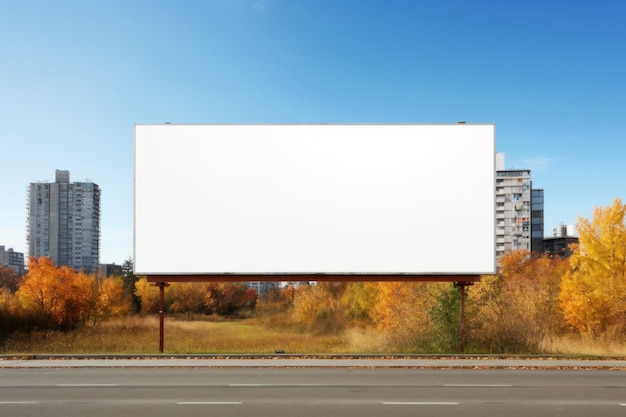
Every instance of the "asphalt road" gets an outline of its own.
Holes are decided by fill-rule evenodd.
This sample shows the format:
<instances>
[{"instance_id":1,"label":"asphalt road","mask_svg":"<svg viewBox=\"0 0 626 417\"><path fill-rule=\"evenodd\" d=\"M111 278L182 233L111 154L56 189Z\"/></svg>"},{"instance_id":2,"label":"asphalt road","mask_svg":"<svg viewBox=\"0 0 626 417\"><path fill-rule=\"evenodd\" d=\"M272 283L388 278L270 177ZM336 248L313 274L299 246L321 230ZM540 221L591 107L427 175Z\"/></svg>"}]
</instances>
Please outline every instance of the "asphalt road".
<instances>
[{"instance_id":1,"label":"asphalt road","mask_svg":"<svg viewBox=\"0 0 626 417\"><path fill-rule=\"evenodd\" d=\"M461 369L337 368L127 368L0 368L0 416L119 417L249 416L260 417L280 416L309 417L430 416L569 416L626 416L626 372L614 370L549 370Z\"/></svg>"}]
</instances>

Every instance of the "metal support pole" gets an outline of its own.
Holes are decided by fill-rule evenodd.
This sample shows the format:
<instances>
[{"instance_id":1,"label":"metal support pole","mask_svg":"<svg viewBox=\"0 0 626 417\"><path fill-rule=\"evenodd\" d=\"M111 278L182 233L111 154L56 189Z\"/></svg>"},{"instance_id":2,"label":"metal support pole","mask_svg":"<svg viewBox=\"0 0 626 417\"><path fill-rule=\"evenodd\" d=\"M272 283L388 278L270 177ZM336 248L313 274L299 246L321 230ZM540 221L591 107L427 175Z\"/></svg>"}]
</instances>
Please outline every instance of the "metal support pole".
<instances>
[{"instance_id":1,"label":"metal support pole","mask_svg":"<svg viewBox=\"0 0 626 417\"><path fill-rule=\"evenodd\" d=\"M462 354L465 350L465 327L464 312L465 290L465 285L461 285L459 288L460 297L460 301L459 308L460 313L459 327L460 325L459 334L459 349Z\"/></svg>"},{"instance_id":2,"label":"metal support pole","mask_svg":"<svg viewBox=\"0 0 626 417\"><path fill-rule=\"evenodd\" d=\"M159 339L159 352L162 353L164 352L164 294L164 290L169 284L165 282L159 282L154 284L159 287L160 291L159 319L160 320Z\"/></svg>"}]
</instances>

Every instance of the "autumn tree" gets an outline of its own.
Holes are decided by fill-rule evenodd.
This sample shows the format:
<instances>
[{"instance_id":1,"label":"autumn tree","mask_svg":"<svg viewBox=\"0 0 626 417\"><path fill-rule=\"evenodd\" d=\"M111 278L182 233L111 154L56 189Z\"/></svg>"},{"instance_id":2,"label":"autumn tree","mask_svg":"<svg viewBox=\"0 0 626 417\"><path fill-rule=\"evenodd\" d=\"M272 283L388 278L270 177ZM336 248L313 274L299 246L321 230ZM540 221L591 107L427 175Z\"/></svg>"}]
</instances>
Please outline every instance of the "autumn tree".
<instances>
[{"instance_id":1,"label":"autumn tree","mask_svg":"<svg viewBox=\"0 0 626 417\"><path fill-rule=\"evenodd\" d=\"M131 297L126 290L125 283L121 277L111 277L103 279L95 279L97 298L91 314L91 320L94 325L100 321L124 315L129 311L133 302Z\"/></svg>"},{"instance_id":2,"label":"autumn tree","mask_svg":"<svg viewBox=\"0 0 626 417\"><path fill-rule=\"evenodd\" d=\"M169 305L169 309L172 313L192 315L193 314L210 314L211 311L206 302L206 298L208 290L208 285L205 283L200 283L183 282L179 283L174 283L170 285L167 290L169 299L171 300L171 305Z\"/></svg>"},{"instance_id":3,"label":"autumn tree","mask_svg":"<svg viewBox=\"0 0 626 417\"><path fill-rule=\"evenodd\" d=\"M378 294L377 284L373 282L352 282L347 285L341 297L340 302L343 307L347 319L352 321L355 325L368 325L373 323L371 312L376 303Z\"/></svg>"},{"instance_id":4,"label":"autumn tree","mask_svg":"<svg viewBox=\"0 0 626 417\"><path fill-rule=\"evenodd\" d=\"M567 265L565 261L545 255L532 254L525 250L506 252L501 258L497 276L483 276L480 281L469 290L467 309L467 317L471 324L468 337L471 343L479 349L484 351L505 353L538 352L546 341L563 329L563 316L558 306L558 296L561 279Z\"/></svg>"},{"instance_id":5,"label":"autumn tree","mask_svg":"<svg viewBox=\"0 0 626 417\"><path fill-rule=\"evenodd\" d=\"M29 261L29 272L17 293L25 308L30 309L51 327L71 327L74 317L69 317L67 309L73 310L71 314L77 314L78 305L69 298L71 292L68 288L74 275L74 271L67 267L57 269L50 258L45 257L37 258L32 257Z\"/></svg>"},{"instance_id":6,"label":"autumn tree","mask_svg":"<svg viewBox=\"0 0 626 417\"><path fill-rule=\"evenodd\" d=\"M140 313L143 315L158 313L160 308L160 289L152 283L148 282L145 277L136 281L136 294L140 301ZM167 306L169 300L167 298L169 291L165 291L164 297L164 301Z\"/></svg>"},{"instance_id":7,"label":"autumn tree","mask_svg":"<svg viewBox=\"0 0 626 417\"><path fill-rule=\"evenodd\" d=\"M342 330L345 324L345 316L341 300L346 288L347 283L331 282L321 282L314 285L301 286L295 291L294 300L294 317L296 321L307 326L311 330L326 333Z\"/></svg>"},{"instance_id":8,"label":"autumn tree","mask_svg":"<svg viewBox=\"0 0 626 417\"><path fill-rule=\"evenodd\" d=\"M0 288L5 288L12 292L17 291L20 281L20 277L11 267L1 264L0 265Z\"/></svg>"},{"instance_id":9,"label":"autumn tree","mask_svg":"<svg viewBox=\"0 0 626 417\"><path fill-rule=\"evenodd\" d=\"M0 265L0 341L3 337L7 336L24 324L23 319L21 306L15 293L19 287L20 278L11 267Z\"/></svg>"},{"instance_id":10,"label":"autumn tree","mask_svg":"<svg viewBox=\"0 0 626 417\"><path fill-rule=\"evenodd\" d=\"M257 297L255 289L247 289L245 285L237 283L219 283L213 282L206 285L205 304L210 311L222 315L232 315L248 305L249 302L254 302Z\"/></svg>"},{"instance_id":11,"label":"autumn tree","mask_svg":"<svg viewBox=\"0 0 626 417\"><path fill-rule=\"evenodd\" d=\"M122 285L121 281L101 278L76 271L66 266L56 267L50 258L45 257L39 258L32 257L29 261L29 271L17 293L22 305L38 317L50 328L70 329L80 323L90 322L95 325L102 319L125 311L127 300L123 295Z\"/></svg>"},{"instance_id":12,"label":"autumn tree","mask_svg":"<svg viewBox=\"0 0 626 417\"><path fill-rule=\"evenodd\" d=\"M430 301L424 295L424 287L422 282L378 282L377 287L377 295L376 302L370 313L378 330L387 335L391 349L403 351L412 351L423 350L425 344L429 344L428 338Z\"/></svg>"},{"instance_id":13,"label":"autumn tree","mask_svg":"<svg viewBox=\"0 0 626 417\"><path fill-rule=\"evenodd\" d=\"M0 287L0 341L5 337L18 330L22 330L29 325L28 324L24 315L18 297L8 288L4 287Z\"/></svg>"},{"instance_id":14,"label":"autumn tree","mask_svg":"<svg viewBox=\"0 0 626 417\"><path fill-rule=\"evenodd\" d=\"M626 207L618 197L610 207L595 207L591 220L579 217L576 228L579 234L579 243L573 245L570 260L570 269L562 284L560 299L568 322L583 332L598 336L610 330L615 332L623 338L626 334L626 226L625 219Z\"/></svg>"}]
</instances>

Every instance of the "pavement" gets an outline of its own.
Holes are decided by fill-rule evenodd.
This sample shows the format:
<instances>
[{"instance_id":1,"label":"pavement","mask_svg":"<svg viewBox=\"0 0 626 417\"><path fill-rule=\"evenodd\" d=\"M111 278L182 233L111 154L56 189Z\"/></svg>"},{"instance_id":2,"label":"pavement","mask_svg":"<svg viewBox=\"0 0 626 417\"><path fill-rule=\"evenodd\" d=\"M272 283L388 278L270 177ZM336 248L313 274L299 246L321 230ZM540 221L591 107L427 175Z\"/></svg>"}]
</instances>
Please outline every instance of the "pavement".
<instances>
[{"instance_id":1,"label":"pavement","mask_svg":"<svg viewBox=\"0 0 626 417\"><path fill-rule=\"evenodd\" d=\"M378 356L341 356L325 355L308 356L266 355L250 356L232 355L222 356L200 355L149 355L145 356L129 355L0 355L0 368L149 368L326 368L403 368L434 369L594 369L626 371L626 358L589 358L517 357L472 356L404 356L400 357Z\"/></svg>"}]
</instances>

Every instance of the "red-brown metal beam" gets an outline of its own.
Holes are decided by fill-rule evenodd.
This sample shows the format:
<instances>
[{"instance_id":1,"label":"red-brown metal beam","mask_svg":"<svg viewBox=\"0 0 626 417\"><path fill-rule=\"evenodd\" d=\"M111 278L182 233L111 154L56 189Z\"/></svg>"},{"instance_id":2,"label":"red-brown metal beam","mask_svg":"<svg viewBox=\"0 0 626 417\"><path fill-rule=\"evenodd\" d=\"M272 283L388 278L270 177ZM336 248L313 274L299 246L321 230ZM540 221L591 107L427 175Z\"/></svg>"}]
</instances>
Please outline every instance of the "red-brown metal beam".
<instances>
[{"instance_id":1,"label":"red-brown metal beam","mask_svg":"<svg viewBox=\"0 0 626 417\"><path fill-rule=\"evenodd\" d=\"M461 282L474 283L480 281L480 275L422 275L400 274L257 274L205 274L199 275L191 274L189 275L144 275L149 282L237 282L264 281L284 281L288 282L295 281L365 282L382 282L386 281L393 282Z\"/></svg>"}]
</instances>

